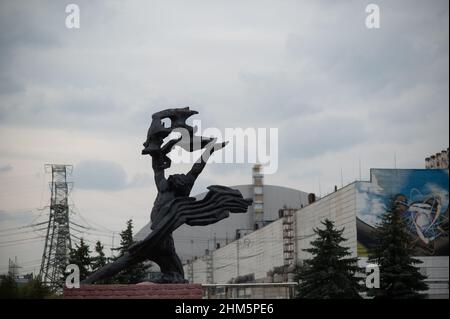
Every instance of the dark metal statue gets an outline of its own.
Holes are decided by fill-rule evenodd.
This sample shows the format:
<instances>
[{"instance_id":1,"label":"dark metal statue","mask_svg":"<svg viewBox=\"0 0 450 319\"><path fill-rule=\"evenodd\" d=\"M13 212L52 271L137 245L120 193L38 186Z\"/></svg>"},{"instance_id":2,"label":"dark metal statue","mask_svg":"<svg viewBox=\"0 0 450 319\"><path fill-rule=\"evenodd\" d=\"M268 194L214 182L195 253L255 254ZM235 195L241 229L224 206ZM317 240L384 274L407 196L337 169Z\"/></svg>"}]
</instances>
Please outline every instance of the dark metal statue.
<instances>
[{"instance_id":1,"label":"dark metal statue","mask_svg":"<svg viewBox=\"0 0 450 319\"><path fill-rule=\"evenodd\" d=\"M176 253L172 233L180 226L184 224L192 226L213 224L229 216L229 213L244 213L252 202L252 199L244 199L239 191L223 186L213 185L208 187L208 192L202 200L197 200L189 195L197 178L204 168L208 159L215 151L225 147L227 143L216 143L215 138L207 138L195 135L195 129L186 123L187 119L198 112L184 108L162 110L152 115L152 120L142 154L151 156L155 179L158 192L151 214L151 226L152 232L143 240L132 245L125 254L112 263L105 266L85 279L83 283L92 283L109 278L121 271L134 264L148 260L155 262L161 268L161 276L158 282L165 283L185 283L183 267L181 261ZM164 171L171 166L171 160L167 155L176 145L190 152L204 148L203 154L187 174L173 174L166 179ZM172 132L177 132L180 136L164 143L164 139L168 138ZM170 119L170 127L164 127L164 119Z\"/></svg>"}]
</instances>

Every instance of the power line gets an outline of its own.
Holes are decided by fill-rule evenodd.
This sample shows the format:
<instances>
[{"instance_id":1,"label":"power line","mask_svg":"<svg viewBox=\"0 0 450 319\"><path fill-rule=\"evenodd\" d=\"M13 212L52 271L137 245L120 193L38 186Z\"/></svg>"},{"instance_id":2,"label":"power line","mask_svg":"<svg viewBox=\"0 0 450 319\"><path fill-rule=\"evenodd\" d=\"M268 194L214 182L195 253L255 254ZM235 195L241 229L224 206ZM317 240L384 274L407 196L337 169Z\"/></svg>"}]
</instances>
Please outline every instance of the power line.
<instances>
[{"instance_id":1,"label":"power line","mask_svg":"<svg viewBox=\"0 0 450 319\"><path fill-rule=\"evenodd\" d=\"M9 247L24 245L28 245L34 243L42 242L44 238L45 237L36 237L41 239L42 240L37 240L33 238L31 238L28 240L21 242L17 242L5 244L0 244L0 248Z\"/></svg>"},{"instance_id":2,"label":"power line","mask_svg":"<svg viewBox=\"0 0 450 319\"><path fill-rule=\"evenodd\" d=\"M117 233L121 231L116 231L109 229L106 227L91 220L89 222L88 219L85 217L84 217L78 209L76 205L73 201L74 200L70 199L73 206L73 210L78 217L86 224L91 228L93 229L97 229L98 231L102 231L102 230L92 226L91 224L97 225L96 226L104 229L103 231L107 231L105 232L112 233Z\"/></svg>"},{"instance_id":3,"label":"power line","mask_svg":"<svg viewBox=\"0 0 450 319\"><path fill-rule=\"evenodd\" d=\"M89 229L89 228L78 224L72 221L71 220L71 224L85 229Z\"/></svg>"},{"instance_id":4,"label":"power line","mask_svg":"<svg viewBox=\"0 0 450 319\"><path fill-rule=\"evenodd\" d=\"M32 227L27 225L26 226L14 227L2 229L0 229L0 232L5 232L14 231L22 229L29 227Z\"/></svg>"},{"instance_id":5,"label":"power line","mask_svg":"<svg viewBox=\"0 0 450 319\"><path fill-rule=\"evenodd\" d=\"M30 232L25 230L25 231L16 232L14 233L4 234L0 234L0 237L9 236L15 236L20 235L27 234ZM41 228L39 229L33 229L33 231L37 232L39 231L46 230L46 228Z\"/></svg>"},{"instance_id":6,"label":"power line","mask_svg":"<svg viewBox=\"0 0 450 319\"><path fill-rule=\"evenodd\" d=\"M43 236L38 236L30 238L19 239L7 241L0 242L0 246L1 245L9 243L20 242L33 239L43 238Z\"/></svg>"}]
</instances>

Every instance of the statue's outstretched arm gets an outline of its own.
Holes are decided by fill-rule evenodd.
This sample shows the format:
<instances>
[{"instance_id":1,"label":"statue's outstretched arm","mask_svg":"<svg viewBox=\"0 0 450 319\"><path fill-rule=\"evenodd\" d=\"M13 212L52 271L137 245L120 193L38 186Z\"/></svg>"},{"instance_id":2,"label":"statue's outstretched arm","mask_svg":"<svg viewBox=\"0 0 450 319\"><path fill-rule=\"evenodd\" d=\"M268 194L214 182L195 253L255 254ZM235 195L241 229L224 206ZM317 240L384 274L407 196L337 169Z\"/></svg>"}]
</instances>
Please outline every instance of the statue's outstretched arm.
<instances>
[{"instance_id":1,"label":"statue's outstretched arm","mask_svg":"<svg viewBox=\"0 0 450 319\"><path fill-rule=\"evenodd\" d=\"M188 176L192 176L195 181L197 177L198 177L203 170L209 158L214 152L215 151L219 150L226 146L229 142L225 142L221 143L217 143L217 144L212 143L208 146L207 147L203 153L187 174Z\"/></svg>"}]
</instances>

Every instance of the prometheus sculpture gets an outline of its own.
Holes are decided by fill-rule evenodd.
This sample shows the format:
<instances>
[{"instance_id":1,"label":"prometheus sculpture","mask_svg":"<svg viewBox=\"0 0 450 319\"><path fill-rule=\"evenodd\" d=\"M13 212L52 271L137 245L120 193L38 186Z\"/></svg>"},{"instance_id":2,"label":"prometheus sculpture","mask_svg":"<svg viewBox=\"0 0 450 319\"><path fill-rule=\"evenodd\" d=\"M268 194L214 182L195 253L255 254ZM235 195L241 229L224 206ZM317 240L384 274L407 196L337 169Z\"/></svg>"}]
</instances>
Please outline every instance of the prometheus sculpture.
<instances>
[{"instance_id":1,"label":"prometheus sculpture","mask_svg":"<svg viewBox=\"0 0 450 319\"><path fill-rule=\"evenodd\" d=\"M151 156L155 180L158 192L151 214L151 226L152 232L143 240L136 243L130 247L126 253L115 261L105 266L85 279L83 283L91 283L109 278L130 266L134 264L148 260L155 262L160 267L161 275L157 282L164 283L186 283L182 264L180 259L176 253L172 233L183 224L194 226L212 224L228 217L230 213L245 213L252 200L243 198L242 194L237 190L223 186L213 185L208 187L208 192L203 199L197 200L189 195L197 178L204 168L209 157L216 151L226 146L227 143L216 143L216 139L196 136L194 128L186 123L187 119L198 112L192 110L188 108L168 109L153 114L142 154ZM187 174L175 174L165 178L165 170L171 166L171 160L167 155L176 145L190 152L203 149L203 154ZM170 127L165 127L164 119L170 119ZM178 133L178 138L171 138L172 133ZM168 141L164 142L167 137Z\"/></svg>"}]
</instances>

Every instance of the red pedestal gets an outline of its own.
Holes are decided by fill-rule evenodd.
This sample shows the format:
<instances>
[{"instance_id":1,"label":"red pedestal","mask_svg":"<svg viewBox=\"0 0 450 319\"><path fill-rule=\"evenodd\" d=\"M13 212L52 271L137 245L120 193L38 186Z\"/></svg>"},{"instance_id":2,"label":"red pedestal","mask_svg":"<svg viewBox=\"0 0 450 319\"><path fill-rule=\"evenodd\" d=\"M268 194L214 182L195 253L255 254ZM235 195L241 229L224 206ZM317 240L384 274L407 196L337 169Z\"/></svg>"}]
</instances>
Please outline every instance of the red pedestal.
<instances>
[{"instance_id":1,"label":"red pedestal","mask_svg":"<svg viewBox=\"0 0 450 319\"><path fill-rule=\"evenodd\" d=\"M81 288L64 289L64 298L67 299L202 299L202 286L199 284L162 284L143 283L135 285L127 284L93 285L81 285Z\"/></svg>"}]
</instances>

